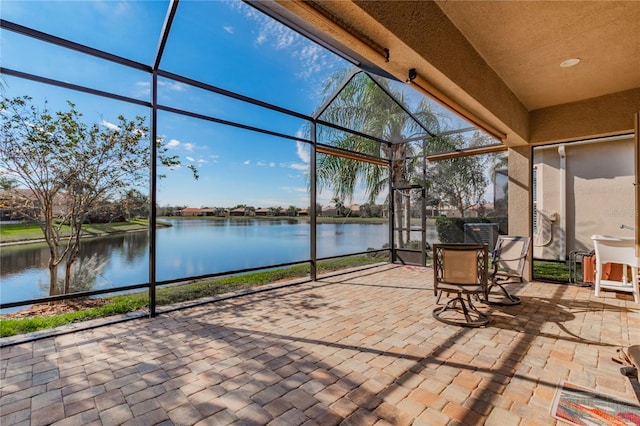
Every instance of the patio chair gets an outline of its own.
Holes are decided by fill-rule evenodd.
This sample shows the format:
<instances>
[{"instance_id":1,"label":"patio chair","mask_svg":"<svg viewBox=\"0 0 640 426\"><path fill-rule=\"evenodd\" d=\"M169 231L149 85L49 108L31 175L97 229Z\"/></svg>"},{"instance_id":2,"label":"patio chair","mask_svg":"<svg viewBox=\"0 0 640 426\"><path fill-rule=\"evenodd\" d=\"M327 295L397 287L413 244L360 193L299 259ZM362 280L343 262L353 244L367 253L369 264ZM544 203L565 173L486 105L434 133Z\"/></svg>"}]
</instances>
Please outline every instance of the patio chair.
<instances>
[{"instance_id":1,"label":"patio chair","mask_svg":"<svg viewBox=\"0 0 640 426\"><path fill-rule=\"evenodd\" d=\"M504 284L523 282L523 273L530 243L530 237L501 235L498 236L492 258L492 264L493 270L489 277L489 282L486 295L486 299L487 303L501 305L515 305L521 302L520 298L514 295L510 294L504 286ZM496 287L501 290L503 297L501 300L492 300L492 290Z\"/></svg>"},{"instance_id":2,"label":"patio chair","mask_svg":"<svg viewBox=\"0 0 640 426\"><path fill-rule=\"evenodd\" d=\"M489 316L476 308L471 301L471 296L478 298L486 294L487 282L488 246L484 244L433 244L434 293L438 298L438 302L443 293L449 300L442 306L433 309L434 318L447 324L471 327L478 327L486 325L489 321Z\"/></svg>"}]
</instances>

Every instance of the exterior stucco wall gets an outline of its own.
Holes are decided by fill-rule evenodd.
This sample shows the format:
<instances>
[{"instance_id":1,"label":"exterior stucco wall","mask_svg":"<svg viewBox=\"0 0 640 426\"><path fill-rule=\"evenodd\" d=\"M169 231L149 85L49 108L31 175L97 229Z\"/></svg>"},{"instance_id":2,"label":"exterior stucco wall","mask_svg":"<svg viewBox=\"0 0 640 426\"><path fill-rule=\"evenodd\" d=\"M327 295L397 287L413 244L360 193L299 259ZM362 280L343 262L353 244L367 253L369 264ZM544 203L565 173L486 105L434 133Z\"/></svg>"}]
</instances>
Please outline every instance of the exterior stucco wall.
<instances>
[{"instance_id":1,"label":"exterior stucco wall","mask_svg":"<svg viewBox=\"0 0 640 426\"><path fill-rule=\"evenodd\" d=\"M517 147L508 149L508 177L509 181L508 190L509 207L508 205L509 235L530 236L530 226L532 214L530 193L531 187L530 171L531 157L531 149L528 147ZM530 256L525 266L524 275L525 280L529 280L532 278Z\"/></svg>"},{"instance_id":2,"label":"exterior stucco wall","mask_svg":"<svg viewBox=\"0 0 640 426\"><path fill-rule=\"evenodd\" d=\"M634 173L633 148L633 139L626 139L599 143L575 144L565 144L566 189L561 188L561 179L560 156L558 152L558 145L535 149L533 161L536 172L536 187L537 229L533 241L535 258L561 260L562 255L563 239L566 235L566 256L573 250L588 251L593 249L591 235L598 234L633 236L633 232L627 229L621 229L621 225L632 227L635 219L633 177ZM566 230L562 226L563 222L561 213L563 195L566 203Z\"/></svg>"}]
</instances>

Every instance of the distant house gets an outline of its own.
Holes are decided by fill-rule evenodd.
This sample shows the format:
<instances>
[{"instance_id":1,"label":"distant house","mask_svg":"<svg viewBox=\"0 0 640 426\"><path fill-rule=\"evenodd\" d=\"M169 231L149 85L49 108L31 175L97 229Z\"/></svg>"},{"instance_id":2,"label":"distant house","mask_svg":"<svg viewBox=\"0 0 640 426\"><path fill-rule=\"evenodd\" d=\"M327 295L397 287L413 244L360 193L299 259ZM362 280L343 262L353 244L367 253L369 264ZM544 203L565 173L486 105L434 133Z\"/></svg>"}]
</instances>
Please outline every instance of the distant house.
<instances>
[{"instance_id":1,"label":"distant house","mask_svg":"<svg viewBox=\"0 0 640 426\"><path fill-rule=\"evenodd\" d=\"M266 216L270 215L271 209L267 208L259 208L255 210L255 215L258 216Z\"/></svg>"},{"instance_id":2,"label":"distant house","mask_svg":"<svg viewBox=\"0 0 640 426\"><path fill-rule=\"evenodd\" d=\"M215 208L210 208L206 207L202 208L193 208L190 207L180 210L181 216L220 216L219 211L221 209Z\"/></svg>"},{"instance_id":3,"label":"distant house","mask_svg":"<svg viewBox=\"0 0 640 426\"><path fill-rule=\"evenodd\" d=\"M13 204L13 200L11 196L8 192L2 191L0 194L0 221L8 221L14 219L18 219L15 212Z\"/></svg>"},{"instance_id":4,"label":"distant house","mask_svg":"<svg viewBox=\"0 0 640 426\"><path fill-rule=\"evenodd\" d=\"M11 220L23 220L27 218L31 219L40 217L42 213L36 200L36 198L32 191L28 189L15 189L8 191L0 191L0 217L2 221ZM69 202L68 198L64 192L55 195L52 207L54 217L62 217L67 211L69 207Z\"/></svg>"},{"instance_id":5,"label":"distant house","mask_svg":"<svg viewBox=\"0 0 640 426\"><path fill-rule=\"evenodd\" d=\"M237 208L230 210L230 215L233 216L246 216L246 210L244 207L241 207Z\"/></svg>"},{"instance_id":6,"label":"distant house","mask_svg":"<svg viewBox=\"0 0 640 426\"><path fill-rule=\"evenodd\" d=\"M309 214L308 210L306 209L302 209L298 211L298 216L308 216Z\"/></svg>"},{"instance_id":7,"label":"distant house","mask_svg":"<svg viewBox=\"0 0 640 426\"><path fill-rule=\"evenodd\" d=\"M192 208L188 207L181 210L180 211L182 216L202 216L201 211L203 209L197 208Z\"/></svg>"},{"instance_id":8,"label":"distant house","mask_svg":"<svg viewBox=\"0 0 640 426\"><path fill-rule=\"evenodd\" d=\"M450 205L441 205L439 209L440 216L453 217L461 217L460 211L455 207Z\"/></svg>"},{"instance_id":9,"label":"distant house","mask_svg":"<svg viewBox=\"0 0 640 426\"><path fill-rule=\"evenodd\" d=\"M337 210L335 207L327 206L322 209L322 214L320 215L327 217L333 217L337 216Z\"/></svg>"}]
</instances>

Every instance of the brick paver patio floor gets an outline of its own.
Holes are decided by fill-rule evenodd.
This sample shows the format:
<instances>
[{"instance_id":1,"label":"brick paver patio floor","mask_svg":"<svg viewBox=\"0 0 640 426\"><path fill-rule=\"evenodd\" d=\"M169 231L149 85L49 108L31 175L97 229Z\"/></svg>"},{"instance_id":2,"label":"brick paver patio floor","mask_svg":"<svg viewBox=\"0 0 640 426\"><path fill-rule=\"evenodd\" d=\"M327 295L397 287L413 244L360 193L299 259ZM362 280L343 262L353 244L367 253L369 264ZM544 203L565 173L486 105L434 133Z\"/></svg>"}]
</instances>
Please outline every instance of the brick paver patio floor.
<instances>
[{"instance_id":1,"label":"brick paver patio floor","mask_svg":"<svg viewBox=\"0 0 640 426\"><path fill-rule=\"evenodd\" d=\"M640 306L611 292L596 299L591 288L533 282L517 288L523 303L510 307L478 305L492 315L488 327L473 329L445 325L431 318L435 300L432 289L432 270L398 265L384 265L362 271L166 313L152 319L138 319L1 348L0 424L109 425L195 424L234 425L432 425L553 425L550 408L557 384L561 379L634 402L634 388L611 359L619 347L640 343Z\"/></svg>"}]
</instances>

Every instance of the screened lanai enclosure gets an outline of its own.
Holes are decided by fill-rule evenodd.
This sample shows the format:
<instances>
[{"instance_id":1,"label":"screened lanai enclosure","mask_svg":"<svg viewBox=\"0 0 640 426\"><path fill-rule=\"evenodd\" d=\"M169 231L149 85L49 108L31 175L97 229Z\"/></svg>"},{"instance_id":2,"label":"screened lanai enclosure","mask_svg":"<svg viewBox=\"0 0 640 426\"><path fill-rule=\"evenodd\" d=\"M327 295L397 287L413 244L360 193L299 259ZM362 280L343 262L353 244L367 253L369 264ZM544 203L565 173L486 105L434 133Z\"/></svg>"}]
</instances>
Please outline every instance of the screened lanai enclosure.
<instances>
[{"instance_id":1,"label":"screened lanai enclosure","mask_svg":"<svg viewBox=\"0 0 640 426\"><path fill-rule=\"evenodd\" d=\"M381 261L427 265L431 243L486 239L507 232L506 155L499 141L421 93L408 81L399 81L347 49L340 49L305 32L257 2L226 1L80 2L3 2L0 38L2 45L2 132L0 170L2 181L2 232L0 311L5 314L38 303L127 293L141 296L153 317L159 304L169 303L159 293L183 283L205 283L185 295L194 299L219 293L225 284L216 279L265 271L278 280L276 271L302 268L305 279L315 279L323 262L353 259L345 266ZM249 277L250 286L264 283Z\"/></svg>"}]
</instances>

